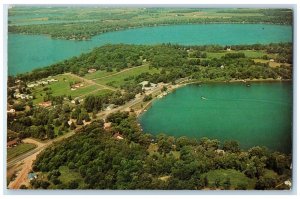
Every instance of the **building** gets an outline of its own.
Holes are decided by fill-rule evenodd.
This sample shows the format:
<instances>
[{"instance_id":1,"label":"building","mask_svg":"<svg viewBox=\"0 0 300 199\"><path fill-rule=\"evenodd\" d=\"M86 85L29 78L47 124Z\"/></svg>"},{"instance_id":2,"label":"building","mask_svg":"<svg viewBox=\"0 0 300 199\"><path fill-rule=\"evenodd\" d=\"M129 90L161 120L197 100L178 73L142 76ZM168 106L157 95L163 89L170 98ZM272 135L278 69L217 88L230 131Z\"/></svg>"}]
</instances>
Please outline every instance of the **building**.
<instances>
[{"instance_id":1,"label":"building","mask_svg":"<svg viewBox=\"0 0 300 199\"><path fill-rule=\"evenodd\" d=\"M43 102L39 103L39 106L45 107L43 108L49 107L53 104L52 103L51 101L45 101L47 102Z\"/></svg>"},{"instance_id":2,"label":"building","mask_svg":"<svg viewBox=\"0 0 300 199\"><path fill-rule=\"evenodd\" d=\"M29 173L28 174L28 178L30 181L36 179L37 179L37 175L33 172Z\"/></svg>"},{"instance_id":3,"label":"building","mask_svg":"<svg viewBox=\"0 0 300 199\"><path fill-rule=\"evenodd\" d=\"M93 73L97 71L96 69L92 68L88 70L88 73Z\"/></svg>"},{"instance_id":4,"label":"building","mask_svg":"<svg viewBox=\"0 0 300 199\"><path fill-rule=\"evenodd\" d=\"M8 142L7 143L7 148L11 148L16 146L21 142L20 139L15 139L13 140L12 140Z\"/></svg>"},{"instance_id":5,"label":"building","mask_svg":"<svg viewBox=\"0 0 300 199\"><path fill-rule=\"evenodd\" d=\"M10 109L6 111L8 112L6 113L15 113L15 109Z\"/></svg>"},{"instance_id":6,"label":"building","mask_svg":"<svg viewBox=\"0 0 300 199\"><path fill-rule=\"evenodd\" d=\"M118 132L119 133L115 133L113 137L116 139L121 140L123 140L124 139L122 135Z\"/></svg>"},{"instance_id":7,"label":"building","mask_svg":"<svg viewBox=\"0 0 300 199\"><path fill-rule=\"evenodd\" d=\"M104 124L104 129L109 129L110 128L112 123L111 122L107 122L105 123Z\"/></svg>"},{"instance_id":8,"label":"building","mask_svg":"<svg viewBox=\"0 0 300 199\"><path fill-rule=\"evenodd\" d=\"M148 91L146 90L151 90L156 87L157 87L157 84L151 83L148 82L150 81L144 81L138 84L142 85L142 89Z\"/></svg>"}]
</instances>

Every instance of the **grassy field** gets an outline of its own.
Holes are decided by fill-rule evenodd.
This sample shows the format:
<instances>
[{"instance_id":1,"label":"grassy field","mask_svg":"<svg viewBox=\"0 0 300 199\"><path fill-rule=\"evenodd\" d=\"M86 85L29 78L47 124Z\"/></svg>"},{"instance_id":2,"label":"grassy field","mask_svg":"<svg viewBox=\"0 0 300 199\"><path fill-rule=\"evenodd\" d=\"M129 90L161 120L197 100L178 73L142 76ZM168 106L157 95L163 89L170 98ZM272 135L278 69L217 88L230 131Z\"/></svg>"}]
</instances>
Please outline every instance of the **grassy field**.
<instances>
[{"instance_id":1,"label":"grassy field","mask_svg":"<svg viewBox=\"0 0 300 199\"><path fill-rule=\"evenodd\" d=\"M144 66L133 68L130 69L113 75L111 76L95 80L96 83L107 85L110 85L116 88L125 83L125 79L130 77L134 77L140 74L145 72L149 72L150 74L159 73L160 71L159 69L153 68L149 69L149 66L145 65Z\"/></svg>"},{"instance_id":2,"label":"grassy field","mask_svg":"<svg viewBox=\"0 0 300 199\"><path fill-rule=\"evenodd\" d=\"M214 186L216 180L219 179L220 181L221 186L223 185L224 181L228 178L230 178L231 188L231 189L235 189L239 184L243 184L247 185L247 188L250 189L254 189L255 185L255 179L251 179L245 176L246 175L238 171L231 169L223 170L225 169L220 169L218 170L213 170L203 174L202 177L207 176L208 180L210 186Z\"/></svg>"},{"instance_id":3,"label":"grassy field","mask_svg":"<svg viewBox=\"0 0 300 199\"><path fill-rule=\"evenodd\" d=\"M73 98L88 94L94 91L98 90L100 91L96 91L100 93L102 91L98 89L104 89L98 85L92 85L91 83L87 82L82 82L82 80L68 74L61 74L63 75L58 75L53 77L53 78L58 80L58 82L53 82L48 85L35 87L33 91L34 96L35 95L36 99L33 100L34 104L36 104L42 102L45 95L46 95L46 91L42 89L48 87L52 92L52 96L59 96L64 95L69 96L70 94ZM70 87L70 82L76 82L74 81L78 81L83 83L83 86L75 90L71 90Z\"/></svg>"},{"instance_id":4,"label":"grassy field","mask_svg":"<svg viewBox=\"0 0 300 199\"><path fill-rule=\"evenodd\" d=\"M99 70L93 73L89 73L84 76L84 78L91 80L92 79L100 78L104 77L108 75L111 75L117 73L117 72L114 68L112 72L108 72L104 70L103 72L103 70Z\"/></svg>"},{"instance_id":5,"label":"grassy field","mask_svg":"<svg viewBox=\"0 0 300 199\"><path fill-rule=\"evenodd\" d=\"M35 148L36 148L36 145L33 144L23 143L16 146L17 147L9 148L7 150L7 159L9 160L22 154Z\"/></svg>"},{"instance_id":6,"label":"grassy field","mask_svg":"<svg viewBox=\"0 0 300 199\"><path fill-rule=\"evenodd\" d=\"M74 171L69 169L67 166L61 166L59 169L59 170L61 174L59 177L59 179L63 184L67 184L72 181L74 180L79 183L79 188L84 186L85 183L84 183L83 179L80 174L80 173Z\"/></svg>"},{"instance_id":7,"label":"grassy field","mask_svg":"<svg viewBox=\"0 0 300 199\"><path fill-rule=\"evenodd\" d=\"M212 58L220 58L226 54L229 53L244 53L246 57L253 58L260 58L265 55L268 55L269 57L273 57L276 55L270 54L265 53L267 52L262 51L246 50L236 51L232 50L230 51L224 51L216 53L214 52L205 52L207 53L207 57L211 59Z\"/></svg>"}]
</instances>

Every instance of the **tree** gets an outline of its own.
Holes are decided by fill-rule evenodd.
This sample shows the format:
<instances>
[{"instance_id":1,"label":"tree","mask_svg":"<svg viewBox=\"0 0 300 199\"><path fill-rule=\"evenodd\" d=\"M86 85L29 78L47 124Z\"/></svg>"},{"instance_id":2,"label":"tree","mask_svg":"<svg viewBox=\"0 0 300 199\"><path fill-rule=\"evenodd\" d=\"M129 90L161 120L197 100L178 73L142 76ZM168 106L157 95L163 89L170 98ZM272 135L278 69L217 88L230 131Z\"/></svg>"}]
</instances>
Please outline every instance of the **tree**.
<instances>
[{"instance_id":1,"label":"tree","mask_svg":"<svg viewBox=\"0 0 300 199\"><path fill-rule=\"evenodd\" d=\"M79 185L78 182L77 182L74 180L72 180L72 181L68 183L68 189L77 189Z\"/></svg>"},{"instance_id":2,"label":"tree","mask_svg":"<svg viewBox=\"0 0 300 199\"><path fill-rule=\"evenodd\" d=\"M226 151L234 153L240 152L240 150L239 143L237 141L231 140L229 141L225 141L223 145L223 150Z\"/></svg>"},{"instance_id":3,"label":"tree","mask_svg":"<svg viewBox=\"0 0 300 199\"><path fill-rule=\"evenodd\" d=\"M223 184L223 185L226 190L230 189L231 185L231 182L229 177L227 177Z\"/></svg>"}]
</instances>

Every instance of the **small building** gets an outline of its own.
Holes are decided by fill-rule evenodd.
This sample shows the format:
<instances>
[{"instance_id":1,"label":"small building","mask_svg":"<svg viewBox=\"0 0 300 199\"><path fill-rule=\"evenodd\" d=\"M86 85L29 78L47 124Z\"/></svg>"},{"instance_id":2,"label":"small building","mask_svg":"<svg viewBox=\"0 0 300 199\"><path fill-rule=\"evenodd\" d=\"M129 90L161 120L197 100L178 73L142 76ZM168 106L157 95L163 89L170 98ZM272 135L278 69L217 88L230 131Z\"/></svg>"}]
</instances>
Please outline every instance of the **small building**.
<instances>
[{"instance_id":1,"label":"small building","mask_svg":"<svg viewBox=\"0 0 300 199\"><path fill-rule=\"evenodd\" d=\"M12 140L8 142L7 143L7 148L11 148L16 146L21 142L20 139L15 139L13 140Z\"/></svg>"},{"instance_id":2,"label":"small building","mask_svg":"<svg viewBox=\"0 0 300 199\"><path fill-rule=\"evenodd\" d=\"M7 110L7 113L15 113L15 109L14 109L10 108L12 109Z\"/></svg>"},{"instance_id":3,"label":"small building","mask_svg":"<svg viewBox=\"0 0 300 199\"><path fill-rule=\"evenodd\" d=\"M97 71L96 69L92 68L88 70L88 73L93 73Z\"/></svg>"},{"instance_id":4,"label":"small building","mask_svg":"<svg viewBox=\"0 0 300 199\"><path fill-rule=\"evenodd\" d=\"M112 123L111 122L107 122L105 123L104 124L104 129L109 129L111 127Z\"/></svg>"},{"instance_id":5,"label":"small building","mask_svg":"<svg viewBox=\"0 0 300 199\"><path fill-rule=\"evenodd\" d=\"M52 103L51 101L45 101L47 102L42 102L38 104L43 107L45 107L43 108L49 107L53 104Z\"/></svg>"},{"instance_id":6,"label":"small building","mask_svg":"<svg viewBox=\"0 0 300 199\"><path fill-rule=\"evenodd\" d=\"M225 151L220 149L218 149L214 151L216 152L220 155L224 155L225 153Z\"/></svg>"},{"instance_id":7,"label":"small building","mask_svg":"<svg viewBox=\"0 0 300 199\"><path fill-rule=\"evenodd\" d=\"M291 181L289 180L285 180L287 181L283 181L285 182L283 183L289 187L293 186L292 185Z\"/></svg>"},{"instance_id":8,"label":"small building","mask_svg":"<svg viewBox=\"0 0 300 199\"><path fill-rule=\"evenodd\" d=\"M33 172L29 173L28 174L28 178L30 181L36 179L37 179L37 174Z\"/></svg>"},{"instance_id":9,"label":"small building","mask_svg":"<svg viewBox=\"0 0 300 199\"><path fill-rule=\"evenodd\" d=\"M221 65L220 68L223 69L224 69L224 65Z\"/></svg>"},{"instance_id":10,"label":"small building","mask_svg":"<svg viewBox=\"0 0 300 199\"><path fill-rule=\"evenodd\" d=\"M274 62L274 59L271 59L268 61L273 62Z\"/></svg>"},{"instance_id":11,"label":"small building","mask_svg":"<svg viewBox=\"0 0 300 199\"><path fill-rule=\"evenodd\" d=\"M124 139L122 135L118 132L119 133L115 133L113 137L116 139L121 140L123 140Z\"/></svg>"}]
</instances>

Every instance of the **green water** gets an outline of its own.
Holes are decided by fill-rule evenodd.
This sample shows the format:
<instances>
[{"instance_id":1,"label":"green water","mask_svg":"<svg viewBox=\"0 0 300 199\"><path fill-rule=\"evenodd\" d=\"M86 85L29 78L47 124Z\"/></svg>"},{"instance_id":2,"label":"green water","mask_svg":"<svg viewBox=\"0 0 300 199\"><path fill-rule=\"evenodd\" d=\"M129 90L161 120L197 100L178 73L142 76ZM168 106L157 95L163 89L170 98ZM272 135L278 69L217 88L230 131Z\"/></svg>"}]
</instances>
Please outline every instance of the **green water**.
<instances>
[{"instance_id":1,"label":"green water","mask_svg":"<svg viewBox=\"0 0 300 199\"><path fill-rule=\"evenodd\" d=\"M107 33L96 36L88 41L72 41L56 39L52 39L46 36L34 35L8 34L8 75L14 75L30 71L36 68L43 67L71 57L79 55L84 52L88 52L95 47L110 43L143 44L173 43L191 45L220 44L218 45L249 44L260 43L265 44L273 42L292 42L292 26L259 24L200 24L198 25L177 25L139 28Z\"/></svg>"},{"instance_id":2,"label":"green water","mask_svg":"<svg viewBox=\"0 0 300 199\"><path fill-rule=\"evenodd\" d=\"M155 101L150 109L145 112L140 118L140 122L144 131L153 134L157 134L162 132L174 136L186 136L196 138L206 137L222 141L227 140L235 140L239 141L242 148L249 148L253 146L266 146L273 150L278 150L284 152L291 152L292 118L292 82L275 82L273 83L252 83L250 87L247 87L243 84L239 83L215 84L191 85L181 88L161 99Z\"/></svg>"}]
</instances>

